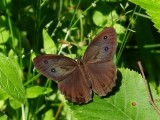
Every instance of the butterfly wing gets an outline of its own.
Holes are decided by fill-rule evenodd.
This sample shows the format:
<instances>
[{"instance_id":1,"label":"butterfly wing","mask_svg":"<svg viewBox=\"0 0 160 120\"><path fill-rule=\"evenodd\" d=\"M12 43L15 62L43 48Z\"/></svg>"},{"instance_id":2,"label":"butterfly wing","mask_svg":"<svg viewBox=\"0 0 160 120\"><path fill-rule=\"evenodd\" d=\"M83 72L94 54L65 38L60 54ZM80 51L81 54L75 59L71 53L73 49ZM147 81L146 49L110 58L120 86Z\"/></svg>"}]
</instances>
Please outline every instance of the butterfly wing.
<instances>
[{"instance_id":1,"label":"butterfly wing","mask_svg":"<svg viewBox=\"0 0 160 120\"><path fill-rule=\"evenodd\" d=\"M64 56L53 55L49 55L50 54L46 55L42 55L35 58L34 57L33 63L36 68L45 76L50 79L58 81L61 81L62 80L70 74L76 69L76 61L73 60Z\"/></svg>"},{"instance_id":2,"label":"butterfly wing","mask_svg":"<svg viewBox=\"0 0 160 120\"><path fill-rule=\"evenodd\" d=\"M100 96L106 96L108 92L110 92L115 85L116 77L117 79L116 74L116 66L110 61L108 62L104 62L100 63L100 62L96 64L87 64L88 74L89 75L92 87L92 90L97 94Z\"/></svg>"},{"instance_id":3,"label":"butterfly wing","mask_svg":"<svg viewBox=\"0 0 160 120\"><path fill-rule=\"evenodd\" d=\"M92 91L86 78L84 74L84 72L82 72L77 66L76 70L74 70L72 74L68 75L64 80L59 82L58 86L61 91L61 93L65 95L66 97L66 98L75 103L79 103L79 104L83 103L87 103L92 99L91 97Z\"/></svg>"},{"instance_id":4,"label":"butterfly wing","mask_svg":"<svg viewBox=\"0 0 160 120\"><path fill-rule=\"evenodd\" d=\"M108 92L110 92L115 85L116 78L116 67L111 61L116 48L116 33L114 29L115 28L109 27L111 28L106 28L100 33L95 37L87 49L83 59L84 62L86 67L88 76L89 76L92 87L92 90L100 96L106 96Z\"/></svg>"},{"instance_id":5,"label":"butterfly wing","mask_svg":"<svg viewBox=\"0 0 160 120\"><path fill-rule=\"evenodd\" d=\"M89 86L83 72L82 71L77 64L77 62L69 58L64 56L52 55L42 55L37 57L33 60L33 62L35 67L45 76L53 80L58 81L58 85L59 89L64 96L68 99L73 102L80 103L86 103L91 100L91 95L92 91Z\"/></svg>"},{"instance_id":6,"label":"butterfly wing","mask_svg":"<svg viewBox=\"0 0 160 120\"><path fill-rule=\"evenodd\" d=\"M86 63L92 63L103 62L112 60L112 58L116 48L116 33L114 29L115 28L110 27L108 28L106 28L95 37L90 44L86 51L83 59L85 62Z\"/></svg>"}]
</instances>

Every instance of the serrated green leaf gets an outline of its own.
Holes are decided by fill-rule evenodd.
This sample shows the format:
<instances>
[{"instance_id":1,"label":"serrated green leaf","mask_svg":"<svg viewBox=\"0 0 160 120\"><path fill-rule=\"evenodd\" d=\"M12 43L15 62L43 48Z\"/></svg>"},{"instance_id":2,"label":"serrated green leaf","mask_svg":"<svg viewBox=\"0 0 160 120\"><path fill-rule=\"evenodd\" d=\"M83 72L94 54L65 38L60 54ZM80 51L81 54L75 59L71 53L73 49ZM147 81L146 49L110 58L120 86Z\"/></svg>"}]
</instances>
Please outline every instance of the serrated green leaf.
<instances>
[{"instance_id":1,"label":"serrated green leaf","mask_svg":"<svg viewBox=\"0 0 160 120\"><path fill-rule=\"evenodd\" d=\"M18 101L22 103L24 103L26 99L25 95L25 91L24 86L23 86L20 72L20 68L19 67L17 63L16 65L16 62L11 59L0 53L0 63L1 61L0 68L0 85L1 89L3 89L8 95L12 97Z\"/></svg>"},{"instance_id":2,"label":"serrated green leaf","mask_svg":"<svg viewBox=\"0 0 160 120\"><path fill-rule=\"evenodd\" d=\"M46 88L39 86L32 86L34 87L27 88L26 93L27 91L27 98L34 98L38 97L38 96L43 94L47 94L53 91L52 90L51 88Z\"/></svg>"},{"instance_id":3,"label":"serrated green leaf","mask_svg":"<svg viewBox=\"0 0 160 120\"><path fill-rule=\"evenodd\" d=\"M159 31L160 33L160 21L159 23L160 19L160 0L128 0L136 4L141 6L142 8L146 10L147 14L150 16L152 21L155 25L154 25Z\"/></svg>"},{"instance_id":4,"label":"serrated green leaf","mask_svg":"<svg viewBox=\"0 0 160 120\"><path fill-rule=\"evenodd\" d=\"M95 95L94 94L93 102L90 103L85 105L77 105L69 104L71 108L74 118L76 118L79 120L85 120L89 119L96 120L142 120L159 120L160 118L160 117L151 104L150 104L148 96L144 82L140 74L136 73L138 72L131 71L128 69L120 69L121 77L118 76L119 78L117 83L121 82L121 84L118 89L118 90L115 91L115 94L105 98L101 98ZM155 96L155 90L154 92L153 90L154 94ZM118 86L119 85L115 86L118 87Z\"/></svg>"},{"instance_id":5,"label":"serrated green leaf","mask_svg":"<svg viewBox=\"0 0 160 120\"><path fill-rule=\"evenodd\" d=\"M57 48L54 42L45 29L43 29L43 37L44 45L44 49L46 54L56 54L57 52Z\"/></svg>"}]
</instances>

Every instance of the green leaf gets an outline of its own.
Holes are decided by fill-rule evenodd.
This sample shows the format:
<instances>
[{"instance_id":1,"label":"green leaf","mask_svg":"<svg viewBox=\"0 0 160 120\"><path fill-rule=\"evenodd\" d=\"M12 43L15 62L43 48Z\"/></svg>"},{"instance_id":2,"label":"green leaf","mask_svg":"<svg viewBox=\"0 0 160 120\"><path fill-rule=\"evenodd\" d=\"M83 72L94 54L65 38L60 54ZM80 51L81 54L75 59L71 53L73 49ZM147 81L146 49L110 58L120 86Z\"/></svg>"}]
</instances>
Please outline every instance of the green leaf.
<instances>
[{"instance_id":1,"label":"green leaf","mask_svg":"<svg viewBox=\"0 0 160 120\"><path fill-rule=\"evenodd\" d=\"M54 42L45 29L43 29L43 37L44 45L44 49L46 54L55 54L57 52L57 48Z\"/></svg>"},{"instance_id":2,"label":"green leaf","mask_svg":"<svg viewBox=\"0 0 160 120\"><path fill-rule=\"evenodd\" d=\"M104 26L107 21L107 16L104 16L101 12L97 11L95 11L93 15L93 22L98 26Z\"/></svg>"},{"instance_id":3,"label":"green leaf","mask_svg":"<svg viewBox=\"0 0 160 120\"><path fill-rule=\"evenodd\" d=\"M87 48L87 46L83 46L77 50L78 55L83 56Z\"/></svg>"},{"instance_id":4,"label":"green leaf","mask_svg":"<svg viewBox=\"0 0 160 120\"><path fill-rule=\"evenodd\" d=\"M21 107L21 104L17 101L13 99L9 99L9 102L11 107L16 110L17 109Z\"/></svg>"},{"instance_id":5,"label":"green leaf","mask_svg":"<svg viewBox=\"0 0 160 120\"><path fill-rule=\"evenodd\" d=\"M34 98L38 97L38 96L43 94L47 94L53 91L52 90L51 88L46 88L39 86L32 86L34 87L27 88L26 93L27 91L27 98Z\"/></svg>"},{"instance_id":6,"label":"green leaf","mask_svg":"<svg viewBox=\"0 0 160 120\"><path fill-rule=\"evenodd\" d=\"M25 94L25 90L23 85L22 82L21 76L20 69L17 63L11 59L0 53L0 63L1 61L0 68L0 85L1 89L2 89L9 95L18 101L22 103L24 103L26 99Z\"/></svg>"},{"instance_id":7,"label":"green leaf","mask_svg":"<svg viewBox=\"0 0 160 120\"><path fill-rule=\"evenodd\" d=\"M7 115L1 115L0 118L0 120L8 120L9 119Z\"/></svg>"},{"instance_id":8,"label":"green leaf","mask_svg":"<svg viewBox=\"0 0 160 120\"><path fill-rule=\"evenodd\" d=\"M0 89L0 100L4 100L8 99L9 96L8 95L3 89Z\"/></svg>"},{"instance_id":9,"label":"green leaf","mask_svg":"<svg viewBox=\"0 0 160 120\"><path fill-rule=\"evenodd\" d=\"M150 104L148 96L144 82L141 76L141 75L134 71L130 71L129 69L119 69L121 74L121 75L118 76L116 89L117 87L118 89L119 90L114 89L113 92L115 93L104 98L101 98L96 95L94 95L93 101L88 104L84 105L77 105L69 104L71 108L74 118L76 118L79 120L85 120L89 119L98 120L111 120L109 119L116 120L159 120L160 118L160 117L151 104ZM153 91L154 95L155 98L155 91Z\"/></svg>"},{"instance_id":10,"label":"green leaf","mask_svg":"<svg viewBox=\"0 0 160 120\"><path fill-rule=\"evenodd\" d=\"M49 109L49 110L45 112L44 120L53 120L54 118L53 110L51 109Z\"/></svg>"},{"instance_id":11,"label":"green leaf","mask_svg":"<svg viewBox=\"0 0 160 120\"><path fill-rule=\"evenodd\" d=\"M154 25L159 31L160 33L160 21L159 23L160 19L160 0L128 0L136 4L141 6L142 8L146 10L147 14L150 16L152 21L155 25Z\"/></svg>"}]
</instances>

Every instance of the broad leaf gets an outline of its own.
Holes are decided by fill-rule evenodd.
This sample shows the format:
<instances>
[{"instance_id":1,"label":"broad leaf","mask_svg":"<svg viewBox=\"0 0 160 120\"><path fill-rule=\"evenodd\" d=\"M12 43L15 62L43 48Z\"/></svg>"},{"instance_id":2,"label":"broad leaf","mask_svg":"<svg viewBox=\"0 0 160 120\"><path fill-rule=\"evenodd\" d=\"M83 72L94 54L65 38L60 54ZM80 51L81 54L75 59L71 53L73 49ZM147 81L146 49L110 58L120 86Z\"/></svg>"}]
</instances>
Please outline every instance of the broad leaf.
<instances>
[{"instance_id":1,"label":"broad leaf","mask_svg":"<svg viewBox=\"0 0 160 120\"><path fill-rule=\"evenodd\" d=\"M27 88L26 93L27 91L27 98L34 98L38 97L38 96L43 94L47 94L53 91L52 90L51 88L47 88L39 86L32 86L34 87Z\"/></svg>"},{"instance_id":2,"label":"broad leaf","mask_svg":"<svg viewBox=\"0 0 160 120\"><path fill-rule=\"evenodd\" d=\"M159 23L160 19L160 0L128 0L136 4L141 6L142 8L146 10L147 14L150 16L152 21L155 25L154 25L158 30L160 33L160 21Z\"/></svg>"},{"instance_id":3,"label":"broad leaf","mask_svg":"<svg viewBox=\"0 0 160 120\"><path fill-rule=\"evenodd\" d=\"M118 76L116 88L118 90L114 89L111 94L104 98L101 98L95 95L94 94L93 102L90 103L85 105L77 105L69 104L71 108L74 118L76 118L79 120L85 120L89 119L96 120L123 120L159 120L160 118L160 117L151 104L150 105L148 94L143 80L140 74L136 73L138 72L131 71L128 69L120 69L120 71L121 75ZM155 91L153 91L154 95L153 97L155 98ZM159 105L160 107L160 102Z\"/></svg>"},{"instance_id":4,"label":"broad leaf","mask_svg":"<svg viewBox=\"0 0 160 120\"><path fill-rule=\"evenodd\" d=\"M24 103L26 98L25 95L25 90L23 85L22 82L20 71L18 64L17 65L15 61L14 61L2 54L0 54L0 63L1 61L0 68L0 88L2 89L9 95L18 101L22 103Z\"/></svg>"}]
</instances>

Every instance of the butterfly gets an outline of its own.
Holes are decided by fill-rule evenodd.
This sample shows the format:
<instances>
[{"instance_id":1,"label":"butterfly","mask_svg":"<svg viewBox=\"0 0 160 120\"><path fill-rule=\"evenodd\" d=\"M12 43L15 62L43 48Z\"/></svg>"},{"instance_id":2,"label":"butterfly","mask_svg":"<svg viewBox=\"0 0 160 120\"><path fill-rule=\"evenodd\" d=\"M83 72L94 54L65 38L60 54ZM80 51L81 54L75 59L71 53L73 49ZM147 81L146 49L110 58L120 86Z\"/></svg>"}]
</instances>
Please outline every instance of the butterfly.
<instances>
[{"instance_id":1,"label":"butterfly","mask_svg":"<svg viewBox=\"0 0 160 120\"><path fill-rule=\"evenodd\" d=\"M74 103L82 104L83 103L87 103L92 100L92 96L93 92L97 94L99 96L106 96L112 89L115 86L117 77L116 75L117 69L116 71L116 66L112 61L113 56L116 49L116 33L114 28L112 27L107 27L109 28L105 28L93 39L88 47L85 52L83 59L79 60L76 61L70 58L64 56L48 54L39 56L34 58L33 63L36 69L42 73L46 77L55 81L58 82L58 87L61 93L70 101Z\"/></svg>"}]
</instances>

